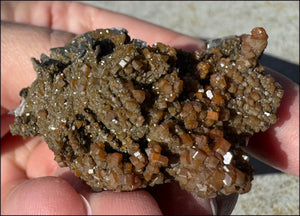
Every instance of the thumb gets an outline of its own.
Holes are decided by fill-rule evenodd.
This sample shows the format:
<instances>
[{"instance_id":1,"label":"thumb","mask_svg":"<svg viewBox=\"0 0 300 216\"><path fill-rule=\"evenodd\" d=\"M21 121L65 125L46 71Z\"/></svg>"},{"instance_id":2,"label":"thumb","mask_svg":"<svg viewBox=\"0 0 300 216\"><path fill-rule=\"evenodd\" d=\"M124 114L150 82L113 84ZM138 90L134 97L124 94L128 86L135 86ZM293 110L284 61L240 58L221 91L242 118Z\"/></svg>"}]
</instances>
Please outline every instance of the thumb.
<instances>
[{"instance_id":1,"label":"thumb","mask_svg":"<svg viewBox=\"0 0 300 216\"><path fill-rule=\"evenodd\" d=\"M41 53L48 53L50 48L53 47L63 46L72 39L75 35L67 32L54 30L48 28L5 22L1 21L1 51L6 54L1 56L1 106L9 111L19 105L21 97L17 96L22 88L30 85L36 77L36 73L33 69L30 59L31 57L35 57L39 59Z\"/></svg>"}]
</instances>

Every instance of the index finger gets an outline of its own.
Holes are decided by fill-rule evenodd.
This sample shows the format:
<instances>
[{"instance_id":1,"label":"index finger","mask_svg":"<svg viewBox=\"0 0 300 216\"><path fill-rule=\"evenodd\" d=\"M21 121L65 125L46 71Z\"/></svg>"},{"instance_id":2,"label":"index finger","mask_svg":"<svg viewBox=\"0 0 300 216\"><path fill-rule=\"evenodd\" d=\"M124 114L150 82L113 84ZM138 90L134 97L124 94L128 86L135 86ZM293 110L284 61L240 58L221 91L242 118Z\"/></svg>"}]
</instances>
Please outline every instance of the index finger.
<instances>
[{"instance_id":1,"label":"index finger","mask_svg":"<svg viewBox=\"0 0 300 216\"><path fill-rule=\"evenodd\" d=\"M74 2L47 2L40 1L38 2L8 2L2 3L1 14L1 20L13 22L23 23L40 26L66 31L77 34L79 34L99 28L106 28L119 27L126 28L131 36L145 41L151 44L158 42L162 42L171 46L175 46L179 44L182 46L190 45L194 48L201 49L205 45L204 42L192 37L175 32L157 25L125 15L87 5L82 3Z\"/></svg>"},{"instance_id":2,"label":"index finger","mask_svg":"<svg viewBox=\"0 0 300 216\"><path fill-rule=\"evenodd\" d=\"M272 71L268 71L282 86L284 90L284 95L281 101L281 104L277 111L279 118L279 120L266 131L261 133L256 134L251 138L248 147L244 149L260 160L287 173L299 176L299 86L278 72Z\"/></svg>"}]
</instances>

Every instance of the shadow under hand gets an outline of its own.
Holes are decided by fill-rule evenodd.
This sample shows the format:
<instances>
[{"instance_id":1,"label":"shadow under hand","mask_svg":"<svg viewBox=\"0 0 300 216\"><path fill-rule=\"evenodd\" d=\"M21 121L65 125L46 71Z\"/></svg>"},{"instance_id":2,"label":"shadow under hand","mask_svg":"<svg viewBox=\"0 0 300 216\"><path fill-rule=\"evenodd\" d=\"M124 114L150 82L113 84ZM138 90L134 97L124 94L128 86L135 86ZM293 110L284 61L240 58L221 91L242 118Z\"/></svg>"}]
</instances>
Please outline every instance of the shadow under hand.
<instances>
[{"instance_id":1,"label":"shadow under hand","mask_svg":"<svg viewBox=\"0 0 300 216\"><path fill-rule=\"evenodd\" d=\"M168 184L158 185L151 187L145 188L155 199L164 215L212 215L212 211L210 205L209 199L202 199L193 194L181 189L177 183L166 183Z\"/></svg>"}]
</instances>

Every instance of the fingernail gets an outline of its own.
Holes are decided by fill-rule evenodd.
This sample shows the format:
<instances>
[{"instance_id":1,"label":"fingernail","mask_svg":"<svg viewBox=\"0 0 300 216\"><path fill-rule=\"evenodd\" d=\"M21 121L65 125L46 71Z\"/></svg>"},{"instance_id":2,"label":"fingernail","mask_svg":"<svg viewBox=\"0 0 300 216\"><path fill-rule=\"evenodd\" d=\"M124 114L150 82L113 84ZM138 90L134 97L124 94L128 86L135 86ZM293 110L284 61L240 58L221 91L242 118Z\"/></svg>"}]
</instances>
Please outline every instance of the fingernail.
<instances>
[{"instance_id":1,"label":"fingernail","mask_svg":"<svg viewBox=\"0 0 300 216\"><path fill-rule=\"evenodd\" d=\"M230 215L232 212L237 202L238 198L238 193L232 193L234 194L226 195L220 195L214 198L212 198L210 199L210 203L212 210L213 215Z\"/></svg>"},{"instance_id":2,"label":"fingernail","mask_svg":"<svg viewBox=\"0 0 300 216\"><path fill-rule=\"evenodd\" d=\"M87 215L92 215L92 210L90 205L86 198L81 194L78 194L81 196L84 203L86 207L87 213Z\"/></svg>"}]
</instances>

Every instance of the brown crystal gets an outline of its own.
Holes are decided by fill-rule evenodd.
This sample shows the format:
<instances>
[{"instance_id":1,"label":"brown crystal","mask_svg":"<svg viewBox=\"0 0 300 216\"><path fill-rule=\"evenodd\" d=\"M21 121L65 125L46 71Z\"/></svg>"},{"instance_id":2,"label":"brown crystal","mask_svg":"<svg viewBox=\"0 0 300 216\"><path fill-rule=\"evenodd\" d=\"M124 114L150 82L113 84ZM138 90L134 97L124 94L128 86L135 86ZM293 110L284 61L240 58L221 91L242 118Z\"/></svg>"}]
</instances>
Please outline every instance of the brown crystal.
<instances>
[{"instance_id":1,"label":"brown crystal","mask_svg":"<svg viewBox=\"0 0 300 216\"><path fill-rule=\"evenodd\" d=\"M276 112L283 94L279 84L271 77L265 73L258 60L267 44L267 34L263 28L254 28L251 33L226 39L220 46L189 53L161 43L150 46L139 40L131 40L125 29L100 29L81 35L63 47L51 49L50 57L42 54L40 61L33 59L34 68L37 72L37 78L31 86L21 91L22 101L20 106L12 112L16 115L14 123L10 125L11 132L26 137L39 135L44 137L60 166L68 166L75 175L81 178L96 191L106 190L127 191L177 180L182 188L204 198L213 197L219 194L244 193L250 190L253 171L249 162L243 158L245 154L241 149L242 143L255 132L264 131L277 120Z\"/></svg>"}]
</instances>

